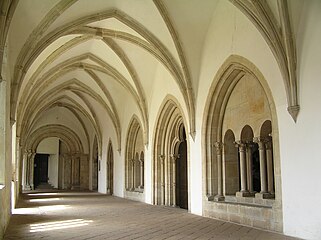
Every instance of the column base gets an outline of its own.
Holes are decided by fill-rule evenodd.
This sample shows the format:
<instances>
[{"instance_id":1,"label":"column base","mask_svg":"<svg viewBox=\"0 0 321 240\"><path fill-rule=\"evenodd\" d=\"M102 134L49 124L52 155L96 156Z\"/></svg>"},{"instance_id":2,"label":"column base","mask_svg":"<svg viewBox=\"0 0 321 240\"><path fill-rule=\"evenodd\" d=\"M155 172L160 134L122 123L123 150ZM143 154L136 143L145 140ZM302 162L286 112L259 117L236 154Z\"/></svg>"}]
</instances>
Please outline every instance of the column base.
<instances>
[{"instance_id":1,"label":"column base","mask_svg":"<svg viewBox=\"0 0 321 240\"><path fill-rule=\"evenodd\" d=\"M226 198L222 195L217 195L214 197L214 201L224 201L225 199Z\"/></svg>"},{"instance_id":2,"label":"column base","mask_svg":"<svg viewBox=\"0 0 321 240\"><path fill-rule=\"evenodd\" d=\"M275 198L275 194L267 193L269 192L265 193L259 192L261 193L256 193L255 196L255 198L262 199L270 199Z\"/></svg>"},{"instance_id":3,"label":"column base","mask_svg":"<svg viewBox=\"0 0 321 240\"><path fill-rule=\"evenodd\" d=\"M144 187L145 186L141 185L137 188L142 189L144 189Z\"/></svg>"},{"instance_id":4,"label":"column base","mask_svg":"<svg viewBox=\"0 0 321 240\"><path fill-rule=\"evenodd\" d=\"M212 195L206 195L207 200L209 201L213 201L214 200L214 196Z\"/></svg>"},{"instance_id":5,"label":"column base","mask_svg":"<svg viewBox=\"0 0 321 240\"><path fill-rule=\"evenodd\" d=\"M31 186L29 185L25 185L24 187L23 185L23 190L29 191L32 190Z\"/></svg>"},{"instance_id":6,"label":"column base","mask_svg":"<svg viewBox=\"0 0 321 240\"><path fill-rule=\"evenodd\" d=\"M241 192L236 192L236 197L253 197L254 195L254 193L251 193L247 191L239 191Z\"/></svg>"}]
</instances>

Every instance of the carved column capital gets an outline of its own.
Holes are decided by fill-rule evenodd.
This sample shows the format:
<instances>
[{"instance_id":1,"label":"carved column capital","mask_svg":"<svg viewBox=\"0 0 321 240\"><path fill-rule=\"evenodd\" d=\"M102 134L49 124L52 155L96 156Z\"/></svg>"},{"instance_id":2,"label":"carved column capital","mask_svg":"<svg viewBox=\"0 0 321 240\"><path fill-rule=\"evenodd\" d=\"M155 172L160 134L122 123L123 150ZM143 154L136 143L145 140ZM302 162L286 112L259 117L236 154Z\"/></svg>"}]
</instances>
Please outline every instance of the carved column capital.
<instances>
[{"instance_id":1,"label":"carved column capital","mask_svg":"<svg viewBox=\"0 0 321 240\"><path fill-rule=\"evenodd\" d=\"M173 162L177 162L175 161L180 158L180 155L178 154L172 154L171 156L170 154L170 158Z\"/></svg>"},{"instance_id":2,"label":"carved column capital","mask_svg":"<svg viewBox=\"0 0 321 240\"><path fill-rule=\"evenodd\" d=\"M217 153L221 153L222 152L223 144L222 142L215 142L214 144L215 150L216 148Z\"/></svg>"},{"instance_id":3,"label":"carved column capital","mask_svg":"<svg viewBox=\"0 0 321 240\"><path fill-rule=\"evenodd\" d=\"M265 147L265 143L269 140L265 137L255 137L254 136L253 141L258 144L259 148L259 150L264 149Z\"/></svg>"},{"instance_id":4,"label":"carved column capital","mask_svg":"<svg viewBox=\"0 0 321 240\"><path fill-rule=\"evenodd\" d=\"M267 150L271 150L272 148L273 142L272 144L272 139L269 139L269 140L265 142L265 147Z\"/></svg>"},{"instance_id":5,"label":"carved column capital","mask_svg":"<svg viewBox=\"0 0 321 240\"><path fill-rule=\"evenodd\" d=\"M166 155L161 154L158 156L161 162L161 164L164 164L165 156Z\"/></svg>"},{"instance_id":6,"label":"carved column capital","mask_svg":"<svg viewBox=\"0 0 321 240\"><path fill-rule=\"evenodd\" d=\"M247 150L246 149L246 143L240 140L234 142L236 148L237 147L238 147L240 152Z\"/></svg>"}]
</instances>

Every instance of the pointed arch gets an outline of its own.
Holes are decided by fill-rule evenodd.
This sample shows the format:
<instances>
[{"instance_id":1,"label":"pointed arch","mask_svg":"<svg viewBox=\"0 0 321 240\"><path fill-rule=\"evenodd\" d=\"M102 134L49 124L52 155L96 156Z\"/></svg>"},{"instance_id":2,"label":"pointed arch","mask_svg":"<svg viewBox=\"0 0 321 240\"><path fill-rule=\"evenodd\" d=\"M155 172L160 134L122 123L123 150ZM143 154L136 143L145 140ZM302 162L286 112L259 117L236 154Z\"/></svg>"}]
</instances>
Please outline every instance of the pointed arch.
<instances>
[{"instance_id":1,"label":"pointed arch","mask_svg":"<svg viewBox=\"0 0 321 240\"><path fill-rule=\"evenodd\" d=\"M125 167L125 175L126 183L125 187L126 191L134 191L143 192L144 187L141 183L141 179L144 178L143 163L140 159L141 152L144 152L144 144L142 127L138 117L134 114L132 117L128 127L126 144Z\"/></svg>"},{"instance_id":2,"label":"pointed arch","mask_svg":"<svg viewBox=\"0 0 321 240\"><path fill-rule=\"evenodd\" d=\"M157 117L158 121L155 125L154 135L153 152L153 203L161 205L176 206L177 202L176 201L177 192L176 183L176 177L177 173L176 162L179 161L179 146L182 141L181 137L182 133L181 132L183 128L185 132L185 136L187 136L186 131L186 121L183 115L182 109L175 98L169 94L164 100ZM188 140L185 153L186 157L186 172L187 196L185 196L187 203L189 198L188 183L189 173ZM183 208L189 208L187 205Z\"/></svg>"},{"instance_id":3,"label":"pointed arch","mask_svg":"<svg viewBox=\"0 0 321 240\"><path fill-rule=\"evenodd\" d=\"M222 151L224 138L223 134L226 127L224 120L226 116L225 111L232 93L237 86L244 86L242 85L237 85L241 79L249 79L253 82L258 83L264 91L264 95L267 100L268 109L273 125L272 133L275 138L272 145L278 150L275 153L275 169L281 169L280 157L278 149L279 144L278 137L278 133L276 109L272 95L266 80L262 74L255 65L245 58L237 55L230 55L226 60L216 74L209 92L204 110L202 140L203 166L204 164L203 172L204 212L206 216L208 212L216 212L213 201L229 201L229 198L225 199L222 195L222 188L224 179L222 177L222 160L224 160L224 154L222 157ZM241 134L243 126L237 126L237 133L234 135L241 137L235 143L239 149L239 153L241 173L241 190L237 192L236 197L254 196L253 194L248 192L247 187L248 180L246 176L248 157L248 150L253 142L256 138L253 139L253 131L248 131ZM272 212L282 212L281 179L279 170L275 177L277 183L275 199L269 206ZM262 119L260 115L255 124L258 125ZM277 217L276 221L282 222L282 217ZM258 129L254 129L254 134L258 133ZM264 144L259 137L260 144ZM250 125L244 128L251 129ZM259 196L255 196L254 200Z\"/></svg>"},{"instance_id":4,"label":"pointed arch","mask_svg":"<svg viewBox=\"0 0 321 240\"><path fill-rule=\"evenodd\" d=\"M106 165L107 185L106 183L107 189L107 194L113 195L114 189L114 155L112 143L111 139L109 139L107 149L107 158Z\"/></svg>"}]
</instances>

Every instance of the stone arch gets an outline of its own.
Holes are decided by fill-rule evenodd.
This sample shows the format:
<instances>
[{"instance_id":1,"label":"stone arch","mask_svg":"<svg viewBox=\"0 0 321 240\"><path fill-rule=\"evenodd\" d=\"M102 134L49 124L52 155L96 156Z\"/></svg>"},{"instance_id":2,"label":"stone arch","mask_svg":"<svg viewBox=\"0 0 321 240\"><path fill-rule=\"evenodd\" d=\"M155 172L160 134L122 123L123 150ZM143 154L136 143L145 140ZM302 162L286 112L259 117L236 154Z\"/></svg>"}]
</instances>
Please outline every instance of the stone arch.
<instances>
[{"instance_id":1,"label":"stone arch","mask_svg":"<svg viewBox=\"0 0 321 240\"><path fill-rule=\"evenodd\" d=\"M108 144L107 151L107 158L106 165L107 171L106 169L107 181L107 194L113 195L113 191L114 187L113 188L114 180L114 155L113 148L111 140L110 139Z\"/></svg>"},{"instance_id":2,"label":"stone arch","mask_svg":"<svg viewBox=\"0 0 321 240\"><path fill-rule=\"evenodd\" d=\"M218 205L214 205L212 201L216 202L223 201L227 202L232 201L245 201L244 197L253 197L253 203L260 203L264 209L265 205L258 198L265 198L264 194L259 195L249 192L247 188L248 181L246 172L248 165L248 160L250 145L254 144L259 133L260 121L270 120L274 123L272 131L275 138L272 144L278 149L278 134L276 110L272 95L268 85L262 74L253 63L241 56L233 55L226 60L218 71L211 86L204 110L203 131L202 138L203 146L203 158L204 168L203 189L205 194L204 198L204 215L214 214ZM239 149L241 184L241 189L234 198L227 198L223 194L223 171L222 167L223 163L223 134L230 126L226 119L227 117L225 113L228 106L230 97L237 92L237 87L244 85L245 79L250 79L258 88L264 96L263 106L267 109L268 113L262 114L256 119L250 114L237 115L238 125L231 125L235 136L240 136L240 139L236 139L236 144ZM281 175L275 175L277 193L274 200L268 204L271 209L266 211L282 213L281 198ZM265 226L269 229L278 230L273 223L271 219L263 219L270 223ZM280 157L278 151L275 152L276 168L280 169ZM250 125L244 129L252 128L253 134L248 131L241 133L244 125ZM282 222L282 214L279 214L273 221ZM226 218L222 218L228 220L228 213ZM252 134L255 138L251 139Z\"/></svg>"},{"instance_id":3,"label":"stone arch","mask_svg":"<svg viewBox=\"0 0 321 240\"><path fill-rule=\"evenodd\" d=\"M58 137L66 149L63 153L59 151L59 163L63 172L58 175L64 179L58 179L60 188L65 189L72 189L87 188L88 180L88 175L82 170L87 168L87 156L84 152L83 145L78 135L74 131L67 127L62 125L44 125L31 133L28 137L28 141L22 143L22 148L24 152L22 160L22 184L24 190L30 190L34 189L33 179L34 173L34 159L36 154L36 150L40 142L45 139L51 137Z\"/></svg>"},{"instance_id":4,"label":"stone arch","mask_svg":"<svg viewBox=\"0 0 321 240\"><path fill-rule=\"evenodd\" d=\"M260 136L265 137L269 137L272 133L272 124L270 120L266 120L262 125L260 129Z\"/></svg>"},{"instance_id":5,"label":"stone arch","mask_svg":"<svg viewBox=\"0 0 321 240\"><path fill-rule=\"evenodd\" d=\"M163 102L162 106L157 118L158 120L155 126L155 135L153 147L153 203L161 205L176 206L177 194L176 183L177 177L176 173L177 163L180 159L179 152L181 143L185 141L186 169L187 194L186 199L187 202L184 208L188 208L188 178L189 174L188 149L186 138L187 135L185 130L186 122L183 117L182 110L173 96L167 96ZM183 134L186 139L182 139ZM185 135L182 133L184 129Z\"/></svg>"},{"instance_id":6,"label":"stone arch","mask_svg":"<svg viewBox=\"0 0 321 240\"><path fill-rule=\"evenodd\" d=\"M242 128L240 139L243 141L252 141L254 136L253 129L250 127L252 126L246 125Z\"/></svg>"},{"instance_id":7,"label":"stone arch","mask_svg":"<svg viewBox=\"0 0 321 240\"><path fill-rule=\"evenodd\" d=\"M15 84L12 84L13 88L11 95L11 103L12 109L16 109L10 114L13 120L16 116L17 100L22 82L31 65L43 50L56 40L63 36L73 33L73 34L88 30L84 25L88 24L97 20L112 18L114 18L120 21L138 33L146 39L148 43L147 45L140 42L136 44L141 47L145 45L150 46L149 52L157 58L169 71L178 85L182 94L190 116L190 133L194 139L195 133L195 102L193 90L191 86L190 74L184 56L184 54L177 38L176 34L171 34L180 58L180 63L177 63L168 49L143 26L134 19L119 10L113 9L98 14L86 16L73 21L58 28L49 33L40 40L33 43L29 38L24 48L21 51L18 58L16 66L21 66L14 73ZM145 96L142 90L141 90L139 81L136 81L135 77L132 77L138 90L139 102L144 103ZM93 34L100 37L114 37L112 36L108 36L108 31L103 31L103 29L98 29L93 32ZM146 124L148 123L147 114L146 104L143 108L143 117ZM130 70L131 66L126 63L126 68L128 69L132 76L134 76L133 72ZM131 40L136 37L128 34L126 40ZM39 31L43 28L47 28L49 25L41 26L35 31ZM122 36L121 32L118 32L115 36L118 38ZM173 31L173 28L166 22L168 27ZM117 55L122 55L118 51L114 49ZM34 48L27 48L31 45L37 46ZM148 126L146 126L146 134L148 130ZM164 9L159 11L163 13ZM160 53L161 57L157 57Z\"/></svg>"},{"instance_id":8,"label":"stone arch","mask_svg":"<svg viewBox=\"0 0 321 240\"><path fill-rule=\"evenodd\" d=\"M125 165L125 177L126 183L125 187L126 191L137 192L143 192L144 187L141 183L141 179L144 178L143 163L140 159L141 152L144 152L144 144L142 127L140 122L137 116L133 115L128 127L127 136L126 146Z\"/></svg>"},{"instance_id":9,"label":"stone arch","mask_svg":"<svg viewBox=\"0 0 321 240\"><path fill-rule=\"evenodd\" d=\"M19 123L21 122L21 126L18 124L17 132L23 137L27 130L30 123L34 118L34 115L38 115L47 98L56 96L59 92L64 91L72 91L76 95L82 99L90 111L90 113L94 120L96 115L94 109L91 105L81 94L86 94L90 96L94 99L97 100L106 111L112 122L117 136L117 140L120 151L121 134L119 118L116 112L115 114L112 110L99 94L97 94L91 89L76 79L72 79L68 81L55 87L49 91L47 95L40 96L42 95L39 91L30 101L30 105L27 105L27 111L21 115L19 119ZM100 132L98 135L99 141L99 152L101 156L101 136ZM35 109L34 113L28 109ZM22 119L29 119L25 122L23 122ZM51 82L49 80L48 84ZM75 85L73 87L70 85Z\"/></svg>"},{"instance_id":10,"label":"stone arch","mask_svg":"<svg viewBox=\"0 0 321 240\"><path fill-rule=\"evenodd\" d=\"M71 152L84 152L83 145L79 137L74 131L67 127L62 125L46 125L39 128L33 132L28 136L28 141L22 143L24 144L23 148L27 150L35 151L39 143L44 139L50 137L55 137L59 138L64 142L66 143L68 147Z\"/></svg>"}]
</instances>

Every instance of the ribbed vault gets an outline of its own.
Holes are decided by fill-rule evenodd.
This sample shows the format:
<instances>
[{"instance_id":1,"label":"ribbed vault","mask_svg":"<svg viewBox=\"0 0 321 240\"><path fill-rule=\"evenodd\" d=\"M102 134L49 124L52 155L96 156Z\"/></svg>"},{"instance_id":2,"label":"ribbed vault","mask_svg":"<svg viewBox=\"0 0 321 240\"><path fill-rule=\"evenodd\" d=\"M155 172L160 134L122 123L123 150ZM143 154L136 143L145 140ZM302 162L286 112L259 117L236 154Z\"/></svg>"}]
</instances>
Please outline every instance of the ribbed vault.
<instances>
[{"instance_id":1,"label":"ribbed vault","mask_svg":"<svg viewBox=\"0 0 321 240\"><path fill-rule=\"evenodd\" d=\"M174 91L169 94L175 95L182 106L182 113L186 117L185 130L195 139L196 118L195 113L197 95L202 69L204 51L203 47L206 41L209 28L217 14L216 10L223 5L236 12L240 10L256 27L273 54L279 66L287 96L288 110L295 121L299 110L297 87L295 46L292 36L289 11L286 1L277 0L277 8L269 2L245 1L232 0L228 2L214 1L197 1L145 0L140 1L122 0L96 0L90 5L87 0L57 0L46 2L34 0L28 1L15 1L5 0L2 6L6 11L1 19L0 26L7 26L11 20L11 27L4 29L0 36L0 48L4 49L4 42L7 35L10 42L8 63L11 79L11 105L10 114L12 123L16 122L16 134L25 144L32 133L46 125L59 125L67 127L80 134L79 139L90 147L96 135L100 158L102 154L104 138L113 138L115 148L121 153L122 144L129 117L135 115L141 124L145 145L152 139L150 118L156 111L153 104L158 97L158 87L163 85Z\"/></svg>"}]
</instances>

